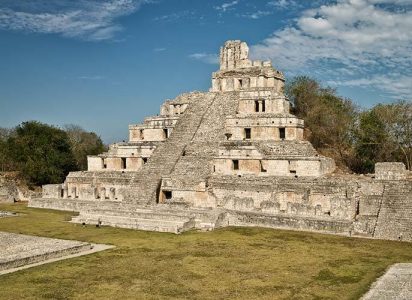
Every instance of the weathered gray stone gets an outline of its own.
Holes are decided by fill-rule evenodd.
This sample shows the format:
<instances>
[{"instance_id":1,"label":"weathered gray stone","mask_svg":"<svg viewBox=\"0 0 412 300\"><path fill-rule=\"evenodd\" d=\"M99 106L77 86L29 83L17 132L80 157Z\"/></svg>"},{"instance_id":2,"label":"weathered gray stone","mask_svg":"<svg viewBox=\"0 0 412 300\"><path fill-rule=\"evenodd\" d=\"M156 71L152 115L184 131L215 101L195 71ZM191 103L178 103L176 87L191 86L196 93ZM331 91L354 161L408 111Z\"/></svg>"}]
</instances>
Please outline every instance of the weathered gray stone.
<instances>
[{"instance_id":1,"label":"weathered gray stone","mask_svg":"<svg viewBox=\"0 0 412 300\"><path fill-rule=\"evenodd\" d=\"M388 271L373 284L369 292L364 295L361 299L364 300L407 300L412 299L412 264L408 263L399 263L401 264L396 264L390 267Z\"/></svg>"},{"instance_id":2,"label":"weathered gray stone","mask_svg":"<svg viewBox=\"0 0 412 300\"><path fill-rule=\"evenodd\" d=\"M50 259L64 256L88 250L92 247L89 243L74 241L63 240L46 238L31 236L10 233L0 232L0 271L19 267L30 264L36 263Z\"/></svg>"}]
</instances>

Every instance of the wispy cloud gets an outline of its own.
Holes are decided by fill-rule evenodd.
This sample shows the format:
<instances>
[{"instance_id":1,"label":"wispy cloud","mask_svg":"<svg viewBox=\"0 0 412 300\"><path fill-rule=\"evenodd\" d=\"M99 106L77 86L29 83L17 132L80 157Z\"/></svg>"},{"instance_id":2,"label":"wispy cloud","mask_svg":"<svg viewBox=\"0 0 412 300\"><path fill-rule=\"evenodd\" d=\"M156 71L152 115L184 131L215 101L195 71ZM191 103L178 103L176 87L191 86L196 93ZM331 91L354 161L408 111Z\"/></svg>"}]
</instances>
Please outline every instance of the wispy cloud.
<instances>
[{"instance_id":1,"label":"wispy cloud","mask_svg":"<svg viewBox=\"0 0 412 300\"><path fill-rule=\"evenodd\" d=\"M235 1L227 2L226 2L220 5L214 7L217 11L224 12L228 11L229 10L233 9L233 7L237 5L240 2L237 0L233 0Z\"/></svg>"},{"instance_id":2,"label":"wispy cloud","mask_svg":"<svg viewBox=\"0 0 412 300\"><path fill-rule=\"evenodd\" d=\"M273 14L273 12L268 11L264 11L258 10L258 11L250 13L241 14L240 16L245 18L252 19L259 19L263 17L268 16Z\"/></svg>"},{"instance_id":3,"label":"wispy cloud","mask_svg":"<svg viewBox=\"0 0 412 300\"><path fill-rule=\"evenodd\" d=\"M320 72L324 69L337 69L333 74L328 74L330 80L339 83L354 86L364 86L368 85L382 89L391 94L401 96L412 95L412 84L408 85L411 81L412 75L412 14L410 7L412 0L340 0L301 12L301 16L297 18L294 24L277 31L271 36L251 48L252 55L256 58L271 58L278 66L287 71L312 73L316 71ZM396 84L396 78L386 74L398 74L404 84L400 86ZM361 78L366 78L371 74L376 74L368 81Z\"/></svg>"},{"instance_id":4,"label":"wispy cloud","mask_svg":"<svg viewBox=\"0 0 412 300\"><path fill-rule=\"evenodd\" d=\"M153 51L156 52L162 52L167 50L167 48L160 47L158 48L154 48Z\"/></svg>"},{"instance_id":5,"label":"wispy cloud","mask_svg":"<svg viewBox=\"0 0 412 300\"><path fill-rule=\"evenodd\" d=\"M290 8L298 6L298 3L294 0L273 0L266 3L270 6L272 6L279 9L283 10L284 9L290 9Z\"/></svg>"},{"instance_id":6,"label":"wispy cloud","mask_svg":"<svg viewBox=\"0 0 412 300\"><path fill-rule=\"evenodd\" d=\"M100 75L90 75L86 76L79 76L78 79L85 80L90 80L94 81L101 80L105 79L105 77Z\"/></svg>"},{"instance_id":7,"label":"wispy cloud","mask_svg":"<svg viewBox=\"0 0 412 300\"><path fill-rule=\"evenodd\" d=\"M385 92L390 94L391 98L398 99L408 99L412 100L411 94L412 84L412 77L399 74L384 74L371 76L363 78L351 79L338 81L332 80L327 81L327 84L334 86L342 86L357 87L368 88L372 87L377 90Z\"/></svg>"},{"instance_id":8,"label":"wispy cloud","mask_svg":"<svg viewBox=\"0 0 412 300\"><path fill-rule=\"evenodd\" d=\"M113 38L115 34L123 29L121 25L115 22L119 17L131 14L137 11L143 3L148 3L148 0L88 0L72 1L62 0L58 1L54 0L49 1L45 0L29 1L23 0L14 2L6 0L6 1L0 9L0 29L50 34L59 34L65 37L82 39L92 41L98 41L107 40Z\"/></svg>"},{"instance_id":9,"label":"wispy cloud","mask_svg":"<svg viewBox=\"0 0 412 300\"><path fill-rule=\"evenodd\" d=\"M196 11L192 10L184 10L182 11L181 11L165 15L162 15L154 18L153 20L157 22L173 22L177 21L181 19L185 19L189 18L190 19L195 17L196 13Z\"/></svg>"},{"instance_id":10,"label":"wispy cloud","mask_svg":"<svg viewBox=\"0 0 412 300\"><path fill-rule=\"evenodd\" d=\"M199 53L195 53L188 56L192 59L198 60L205 63L210 64L218 64L219 62L219 58L217 54Z\"/></svg>"}]
</instances>

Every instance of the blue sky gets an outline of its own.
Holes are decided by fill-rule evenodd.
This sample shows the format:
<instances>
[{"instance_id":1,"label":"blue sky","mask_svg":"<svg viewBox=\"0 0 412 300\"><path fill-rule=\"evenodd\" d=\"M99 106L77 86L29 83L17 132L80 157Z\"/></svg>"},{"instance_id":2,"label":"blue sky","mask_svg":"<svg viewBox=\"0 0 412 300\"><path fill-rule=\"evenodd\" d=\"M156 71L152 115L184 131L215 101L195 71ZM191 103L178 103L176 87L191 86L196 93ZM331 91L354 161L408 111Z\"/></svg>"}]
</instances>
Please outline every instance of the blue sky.
<instances>
[{"instance_id":1,"label":"blue sky","mask_svg":"<svg viewBox=\"0 0 412 300\"><path fill-rule=\"evenodd\" d=\"M11 127L27 120L37 120L56 125L77 124L100 135L106 142L127 139L127 125L142 121L145 116L156 115L162 102L181 93L196 90L209 90L211 72L217 70L217 54L221 45L228 39L241 39L249 44L254 59L271 59L274 65L290 78L297 75L308 75L336 88L341 95L351 98L360 106L367 107L379 102L390 102L399 99L411 100L412 89L412 0L313 0L258 0L254 1L240 0L77 0L0 0L0 127Z\"/></svg>"}]
</instances>

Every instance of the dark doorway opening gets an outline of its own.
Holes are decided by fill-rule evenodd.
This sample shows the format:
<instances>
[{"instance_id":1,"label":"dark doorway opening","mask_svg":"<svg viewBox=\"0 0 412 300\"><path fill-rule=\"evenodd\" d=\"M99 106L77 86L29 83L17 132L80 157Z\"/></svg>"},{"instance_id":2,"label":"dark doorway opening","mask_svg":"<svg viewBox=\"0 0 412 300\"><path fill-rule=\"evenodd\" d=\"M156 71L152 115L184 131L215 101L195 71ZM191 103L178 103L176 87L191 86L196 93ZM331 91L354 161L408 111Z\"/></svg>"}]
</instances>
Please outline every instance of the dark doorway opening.
<instances>
[{"instance_id":1,"label":"dark doorway opening","mask_svg":"<svg viewBox=\"0 0 412 300\"><path fill-rule=\"evenodd\" d=\"M167 200L171 200L173 195L172 196L172 191L163 191L164 199Z\"/></svg>"},{"instance_id":2,"label":"dark doorway opening","mask_svg":"<svg viewBox=\"0 0 412 300\"><path fill-rule=\"evenodd\" d=\"M245 135L245 139L251 139L251 128L246 128L244 129Z\"/></svg>"},{"instance_id":3,"label":"dark doorway opening","mask_svg":"<svg viewBox=\"0 0 412 300\"><path fill-rule=\"evenodd\" d=\"M284 128L279 128L279 133L280 139L285 139L286 137L286 129Z\"/></svg>"},{"instance_id":4,"label":"dark doorway opening","mask_svg":"<svg viewBox=\"0 0 412 300\"><path fill-rule=\"evenodd\" d=\"M239 170L239 160L234 160L232 161L233 165L233 170Z\"/></svg>"}]
</instances>

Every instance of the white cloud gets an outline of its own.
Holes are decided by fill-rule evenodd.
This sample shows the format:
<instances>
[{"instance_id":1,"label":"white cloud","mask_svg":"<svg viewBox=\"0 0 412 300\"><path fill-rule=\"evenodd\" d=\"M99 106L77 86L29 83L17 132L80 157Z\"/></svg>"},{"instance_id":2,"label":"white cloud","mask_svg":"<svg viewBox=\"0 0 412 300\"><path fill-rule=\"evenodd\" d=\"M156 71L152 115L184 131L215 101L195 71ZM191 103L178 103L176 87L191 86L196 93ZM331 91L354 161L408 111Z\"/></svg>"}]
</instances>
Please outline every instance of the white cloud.
<instances>
[{"instance_id":1,"label":"white cloud","mask_svg":"<svg viewBox=\"0 0 412 300\"><path fill-rule=\"evenodd\" d=\"M225 12L231 9L233 9L233 7L237 5L240 2L237 0L233 0L235 1L227 2L223 3L222 5L216 6L214 8L219 11L221 12Z\"/></svg>"},{"instance_id":2,"label":"white cloud","mask_svg":"<svg viewBox=\"0 0 412 300\"><path fill-rule=\"evenodd\" d=\"M266 16L273 14L273 13L268 11L264 11L258 10L258 11L251 13L242 14L241 17L243 17L251 19L259 19Z\"/></svg>"},{"instance_id":3,"label":"white cloud","mask_svg":"<svg viewBox=\"0 0 412 300\"><path fill-rule=\"evenodd\" d=\"M167 50L167 48L159 47L158 48L154 48L153 51L156 52L162 52Z\"/></svg>"},{"instance_id":4,"label":"white cloud","mask_svg":"<svg viewBox=\"0 0 412 300\"><path fill-rule=\"evenodd\" d=\"M219 58L217 54L199 53L195 53L188 56L191 58L202 62L210 64L218 64L219 62Z\"/></svg>"},{"instance_id":5,"label":"white cloud","mask_svg":"<svg viewBox=\"0 0 412 300\"><path fill-rule=\"evenodd\" d=\"M374 79L389 73L399 74L405 78L404 82L411 82L406 79L412 77L412 13L408 6L412 0L340 0L312 9L304 11L294 24L276 32L259 44L251 48L252 55L257 58L270 58L284 70L295 72L299 70L310 74L315 70L326 68L338 68L361 78L371 74L375 74ZM409 88L401 85L399 95L412 94L412 84ZM336 82L348 82L348 78L342 78L342 72L335 72ZM382 84L382 89L392 94L396 93L396 89L389 87L389 84ZM381 7L382 3L390 7Z\"/></svg>"},{"instance_id":6,"label":"white cloud","mask_svg":"<svg viewBox=\"0 0 412 300\"><path fill-rule=\"evenodd\" d=\"M106 0L102 1L92 0L85 0L72 2L63 0L57 2L53 1L40 0L33 3L22 1L23 5L10 5L0 9L0 29L7 30L12 30L41 33L48 33L61 34L62 36L94 41L98 41L110 39L118 32L122 30L121 26L114 21L119 17L133 13L138 10L141 4L149 2L145 0Z\"/></svg>"},{"instance_id":7,"label":"white cloud","mask_svg":"<svg viewBox=\"0 0 412 300\"><path fill-rule=\"evenodd\" d=\"M275 7L279 9L286 9L297 6L298 5L296 1L294 0L275 0L267 3L269 5Z\"/></svg>"},{"instance_id":8,"label":"white cloud","mask_svg":"<svg viewBox=\"0 0 412 300\"><path fill-rule=\"evenodd\" d=\"M411 94L412 80L412 76L405 76L401 74L388 74L386 75L377 75L363 78L343 80L344 81L337 81L331 80L326 83L332 86L340 86L361 87L368 88L372 87L378 90L386 92L390 94L391 98L398 99L408 100L412 100Z\"/></svg>"}]
</instances>

